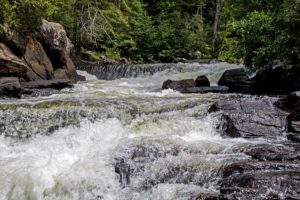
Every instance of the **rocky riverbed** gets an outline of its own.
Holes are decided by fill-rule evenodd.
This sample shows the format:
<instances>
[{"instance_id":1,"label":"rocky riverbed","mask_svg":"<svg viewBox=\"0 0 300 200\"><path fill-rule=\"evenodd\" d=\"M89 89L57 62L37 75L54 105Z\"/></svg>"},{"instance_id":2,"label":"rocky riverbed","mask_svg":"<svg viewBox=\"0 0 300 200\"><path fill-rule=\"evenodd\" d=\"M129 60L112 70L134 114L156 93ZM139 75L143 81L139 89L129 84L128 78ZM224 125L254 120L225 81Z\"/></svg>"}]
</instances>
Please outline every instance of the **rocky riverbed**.
<instances>
[{"instance_id":1,"label":"rocky riverbed","mask_svg":"<svg viewBox=\"0 0 300 200\"><path fill-rule=\"evenodd\" d=\"M0 101L0 184L0 199L122 199L126 200L157 199L165 200L212 199L300 199L299 160L300 156L299 121L298 114L300 102L298 92L285 96L272 96L229 93L200 93L184 94L171 89L162 90L161 86L165 80L194 80L199 76L206 76L197 79L195 87L199 87L200 83L208 87L216 87L225 70L236 70L242 66L223 63L206 64L192 63L146 65L140 66L119 65L114 68L119 70L110 70L106 67L90 68L89 72L95 72L95 76L82 71L77 72L88 79L49 96L28 97L21 99L4 99ZM114 80L100 80L96 77L107 76Z\"/></svg>"}]
</instances>

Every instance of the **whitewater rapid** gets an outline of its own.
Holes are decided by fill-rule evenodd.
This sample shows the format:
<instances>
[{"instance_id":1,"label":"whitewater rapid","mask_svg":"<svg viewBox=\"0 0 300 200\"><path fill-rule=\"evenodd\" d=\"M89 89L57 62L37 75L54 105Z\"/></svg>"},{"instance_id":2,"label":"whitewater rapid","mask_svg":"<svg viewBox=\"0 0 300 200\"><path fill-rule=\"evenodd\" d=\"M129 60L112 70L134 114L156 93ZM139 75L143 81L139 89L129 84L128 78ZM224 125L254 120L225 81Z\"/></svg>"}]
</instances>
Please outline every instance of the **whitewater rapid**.
<instances>
[{"instance_id":1,"label":"whitewater rapid","mask_svg":"<svg viewBox=\"0 0 300 200\"><path fill-rule=\"evenodd\" d=\"M216 192L219 187L218 182L219 178L218 171L223 165L239 160L249 160L247 155L235 153L232 149L254 142L263 143L268 141L222 138L219 134L215 125L217 117L206 113L211 104L221 99L250 98L246 96L211 94L192 94L184 95L171 90L160 91L163 82L168 79L178 79L195 78L200 75L206 75L214 85L225 70L241 66L224 63L215 64L178 64L172 67L152 75L148 74L132 78L123 78L109 81L105 80L99 80L94 76L81 71L79 73L87 77L87 81L79 83L72 89L67 89L61 94L31 99L13 100L0 100L0 129L2 133L0 140L0 200L57 200L94 200L98 199L111 200L151 199L156 200L185 200L200 192Z\"/></svg>"}]
</instances>

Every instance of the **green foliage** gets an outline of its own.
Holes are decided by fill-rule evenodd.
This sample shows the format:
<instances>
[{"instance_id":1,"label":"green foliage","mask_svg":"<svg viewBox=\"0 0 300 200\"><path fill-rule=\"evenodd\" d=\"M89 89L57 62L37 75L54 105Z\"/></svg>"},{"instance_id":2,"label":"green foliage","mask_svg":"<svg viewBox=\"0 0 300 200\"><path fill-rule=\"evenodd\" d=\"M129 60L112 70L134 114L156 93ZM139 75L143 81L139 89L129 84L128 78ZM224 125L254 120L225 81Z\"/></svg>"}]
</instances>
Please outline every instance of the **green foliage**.
<instances>
[{"instance_id":1,"label":"green foliage","mask_svg":"<svg viewBox=\"0 0 300 200\"><path fill-rule=\"evenodd\" d=\"M276 59L289 59L299 63L300 45L300 0L221 0L221 16L217 29L217 38L213 49L212 42L217 1L201 0L0 0L0 32L3 28L5 23L21 32L33 32L40 24L42 18L61 23L66 29L68 34L76 46L77 50L84 49L97 52L97 57L106 56L118 59L126 57L132 60L137 60L146 62L158 60L163 61L171 61L177 57L184 57L190 59L212 57L212 51L222 59L234 62L243 60L248 67L256 70L271 63Z\"/></svg>"},{"instance_id":2,"label":"green foliage","mask_svg":"<svg viewBox=\"0 0 300 200\"><path fill-rule=\"evenodd\" d=\"M12 27L22 32L30 32L37 28L40 24L42 18L46 18L56 12L58 9L55 5L60 1L52 0L17 0L13 1L5 0L1 0L1 7L2 25L5 21L10 27Z\"/></svg>"}]
</instances>

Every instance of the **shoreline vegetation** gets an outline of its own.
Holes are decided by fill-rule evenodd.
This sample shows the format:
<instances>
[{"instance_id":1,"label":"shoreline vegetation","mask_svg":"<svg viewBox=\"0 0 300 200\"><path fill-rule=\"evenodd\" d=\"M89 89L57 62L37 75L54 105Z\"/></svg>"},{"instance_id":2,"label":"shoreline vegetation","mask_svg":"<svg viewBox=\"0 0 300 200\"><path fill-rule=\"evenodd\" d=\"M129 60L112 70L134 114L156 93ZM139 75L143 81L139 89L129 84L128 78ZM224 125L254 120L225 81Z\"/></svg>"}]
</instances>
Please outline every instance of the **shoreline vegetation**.
<instances>
[{"instance_id":1,"label":"shoreline vegetation","mask_svg":"<svg viewBox=\"0 0 300 200\"><path fill-rule=\"evenodd\" d=\"M299 36L300 4L299 0L264 0L260 1L252 0L216 0L212 1L204 0L119 0L109 1L87 0L83 1L73 0L18 0L14 1L0 0L0 29L2 33L2 41L8 26L12 31L25 36L38 31L43 19L60 23L65 29L68 36L75 46L77 56L94 60L111 59L124 62L128 61L145 63L154 62L172 62L178 58L184 58L188 60L201 59L218 59L230 62L238 62L243 61L248 68L252 70L260 69L279 61L289 64L299 64L300 42Z\"/></svg>"},{"instance_id":2,"label":"shoreline vegetation","mask_svg":"<svg viewBox=\"0 0 300 200\"><path fill-rule=\"evenodd\" d=\"M234 87L242 88L242 93L248 93L249 88L264 88L260 94L282 94L299 90L298 70L300 61L300 4L299 0L254 1L236 0L189 0L185 1L173 0L125 0L107 1L87 0L83 1L73 0L21 0L12 1L6 0L0 0L0 28L1 94L14 97L20 97L25 85L25 94L37 92L31 90L48 88L59 90L66 87L72 87L72 84L86 79L77 74L75 64L80 63L89 64L97 66L106 65L153 63L208 63L222 61L234 63L243 63L246 69L240 74L234 74L242 80L231 77L223 86L234 85ZM255 73L258 80L250 79L245 76ZM241 93L239 89L229 87L229 91ZM282 81L286 84L276 84Z\"/></svg>"}]
</instances>

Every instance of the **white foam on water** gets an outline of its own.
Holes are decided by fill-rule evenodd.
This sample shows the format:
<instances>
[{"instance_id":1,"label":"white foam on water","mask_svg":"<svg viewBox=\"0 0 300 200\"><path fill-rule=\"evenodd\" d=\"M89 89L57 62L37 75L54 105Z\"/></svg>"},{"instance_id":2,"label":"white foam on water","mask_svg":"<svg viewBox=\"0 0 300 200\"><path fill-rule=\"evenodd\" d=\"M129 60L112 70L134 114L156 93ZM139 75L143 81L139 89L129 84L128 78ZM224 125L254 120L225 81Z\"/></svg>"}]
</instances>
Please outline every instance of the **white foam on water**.
<instances>
[{"instance_id":1,"label":"white foam on water","mask_svg":"<svg viewBox=\"0 0 300 200\"><path fill-rule=\"evenodd\" d=\"M95 123L87 122L83 122L79 128L71 127L61 129L50 136L38 136L32 140L25 143L13 143L2 137L0 140L1 147L0 158L0 199L85 199L92 199L99 195L106 199L113 199L119 186L113 167L110 163L109 153L122 137L124 133L124 129L119 120L113 119L109 119L105 121Z\"/></svg>"}]
</instances>

